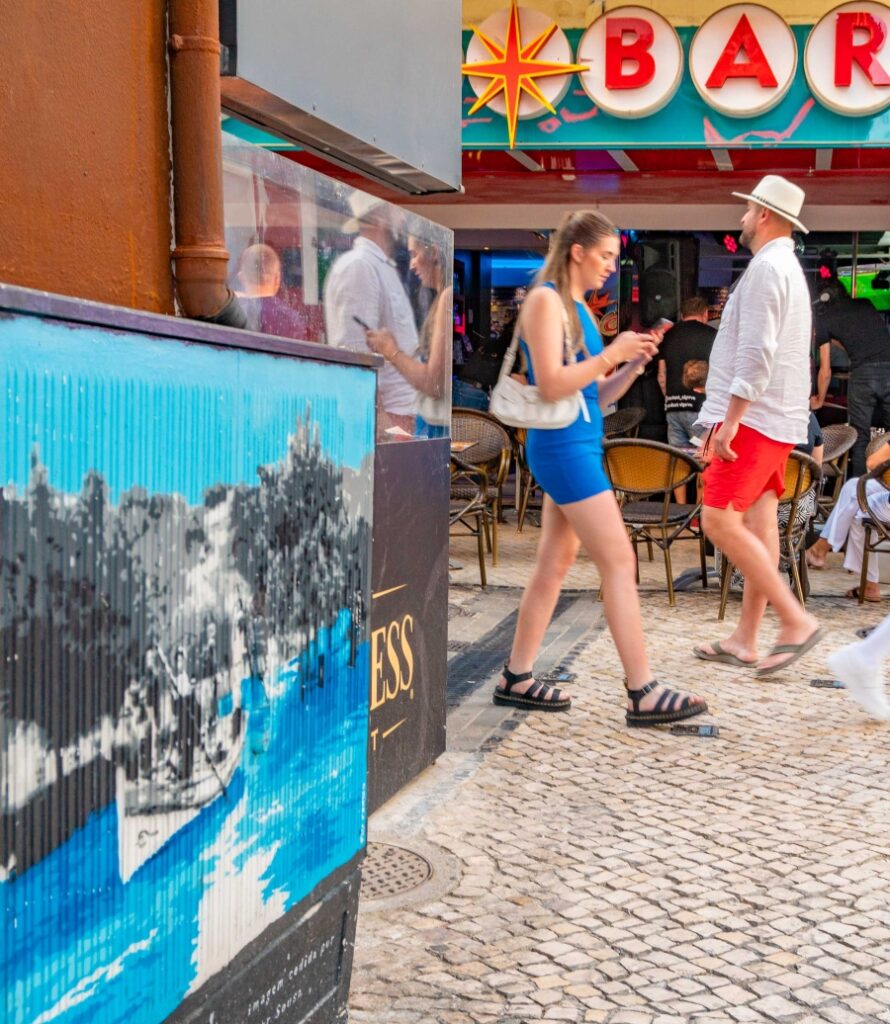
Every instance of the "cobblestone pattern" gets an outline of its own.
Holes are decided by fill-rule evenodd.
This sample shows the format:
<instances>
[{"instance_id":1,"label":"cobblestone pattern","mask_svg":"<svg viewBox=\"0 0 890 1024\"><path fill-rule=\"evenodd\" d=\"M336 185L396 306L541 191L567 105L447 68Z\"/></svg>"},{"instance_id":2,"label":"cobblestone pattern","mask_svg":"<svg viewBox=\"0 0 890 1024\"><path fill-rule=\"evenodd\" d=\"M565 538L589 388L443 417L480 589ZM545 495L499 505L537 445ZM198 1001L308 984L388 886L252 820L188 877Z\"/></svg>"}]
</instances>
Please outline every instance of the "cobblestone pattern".
<instances>
[{"instance_id":1,"label":"cobblestone pattern","mask_svg":"<svg viewBox=\"0 0 890 1024\"><path fill-rule=\"evenodd\" d=\"M811 603L829 637L790 672L757 682L749 673L696 661L688 653L693 642L725 635L729 628L716 622L716 592L680 594L672 610L662 589L642 595L647 634L661 678L691 686L707 698L722 736L715 740L624 728L620 665L608 635L599 630L573 660L575 706L569 714L515 716L519 725L477 755L447 753L428 775L435 787L424 797L424 777L386 806L387 828L408 838L413 831L458 857L463 875L456 889L434 903L378 914L361 912L349 1012L353 1024L523 1024L540 1021L604 1022L608 1024L890 1022L890 727L869 722L841 690L809 688L809 677L826 675L824 653L851 639L855 627L877 621L881 609L858 607L840 598L816 597ZM501 568L504 580L519 581L523 558Z\"/></svg>"}]
</instances>

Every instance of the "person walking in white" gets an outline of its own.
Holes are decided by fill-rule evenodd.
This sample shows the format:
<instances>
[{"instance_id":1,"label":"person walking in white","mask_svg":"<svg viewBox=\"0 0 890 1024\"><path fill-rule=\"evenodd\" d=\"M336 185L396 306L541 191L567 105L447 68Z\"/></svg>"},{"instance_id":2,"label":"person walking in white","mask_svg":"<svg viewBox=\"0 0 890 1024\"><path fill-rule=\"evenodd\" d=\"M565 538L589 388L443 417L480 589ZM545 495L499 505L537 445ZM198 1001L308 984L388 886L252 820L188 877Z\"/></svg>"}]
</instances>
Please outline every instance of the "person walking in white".
<instances>
[{"instance_id":1,"label":"person walking in white","mask_svg":"<svg viewBox=\"0 0 890 1024\"><path fill-rule=\"evenodd\" d=\"M750 194L732 193L748 202L741 220L741 243L750 249L754 257L729 297L711 353L704 403L697 422L712 428L708 444L711 459L703 476L702 525L708 537L745 575L741 617L733 633L723 641L697 646L693 653L700 659L757 668L757 675L767 675L788 667L821 638L818 621L801 607L779 574L778 498L784 488L785 464L792 448L807 439L809 417L811 316L810 294L790 236L793 230L807 231L799 219L805 192L780 176L767 175ZM777 644L763 660L758 659L758 634L767 603L771 604L781 623Z\"/></svg>"},{"instance_id":2,"label":"person walking in white","mask_svg":"<svg viewBox=\"0 0 890 1024\"><path fill-rule=\"evenodd\" d=\"M835 678L844 683L847 691L871 717L880 720L890 720L890 701L886 695L883 662L890 654L890 616L888 616L861 641L848 645L832 653L827 659L828 666Z\"/></svg>"},{"instance_id":3,"label":"person walking in white","mask_svg":"<svg viewBox=\"0 0 890 1024\"><path fill-rule=\"evenodd\" d=\"M389 330L399 350L412 357L417 355L418 335L413 310L392 258L399 235L403 213L377 197L354 191L349 204L355 216L344 223L344 232L359 234L350 251L341 255L333 264L325 282L323 298L327 340L330 345L358 352L371 352L366 339L366 331ZM378 372L378 440L388 440L414 435L417 392L390 360Z\"/></svg>"}]
</instances>

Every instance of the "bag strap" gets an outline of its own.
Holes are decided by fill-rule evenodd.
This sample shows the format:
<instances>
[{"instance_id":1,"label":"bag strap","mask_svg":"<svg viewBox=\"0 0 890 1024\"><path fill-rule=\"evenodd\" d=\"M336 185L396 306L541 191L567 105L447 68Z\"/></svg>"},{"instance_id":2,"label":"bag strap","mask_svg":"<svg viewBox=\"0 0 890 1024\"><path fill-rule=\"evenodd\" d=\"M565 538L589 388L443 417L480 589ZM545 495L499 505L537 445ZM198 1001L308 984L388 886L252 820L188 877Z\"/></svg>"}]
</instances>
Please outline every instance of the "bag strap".
<instances>
[{"instance_id":1,"label":"bag strap","mask_svg":"<svg viewBox=\"0 0 890 1024\"><path fill-rule=\"evenodd\" d=\"M503 359L498 378L498 384L509 375L508 368L512 369L519 346L521 315L521 309L515 324L512 339ZM569 342L571 330L568 312L558 292L555 292L560 299L564 332L564 350L570 364L576 362L577 358L573 348Z\"/></svg>"}]
</instances>

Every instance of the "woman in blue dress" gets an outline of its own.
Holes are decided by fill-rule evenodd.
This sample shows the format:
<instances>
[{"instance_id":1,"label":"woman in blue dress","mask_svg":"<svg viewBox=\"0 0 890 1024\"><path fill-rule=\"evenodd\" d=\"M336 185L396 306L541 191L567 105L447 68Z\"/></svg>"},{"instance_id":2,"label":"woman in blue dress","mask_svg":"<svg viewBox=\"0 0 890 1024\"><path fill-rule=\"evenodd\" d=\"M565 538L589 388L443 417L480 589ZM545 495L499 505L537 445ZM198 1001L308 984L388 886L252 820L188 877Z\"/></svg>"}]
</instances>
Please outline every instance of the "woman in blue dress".
<instances>
[{"instance_id":1,"label":"woman in blue dress","mask_svg":"<svg viewBox=\"0 0 890 1024\"><path fill-rule=\"evenodd\" d=\"M568 710L572 698L533 677L532 666L556 606L563 581L582 543L601 575L606 618L626 674L628 726L658 725L691 717L708 710L702 698L670 690L653 677L646 653L636 581L634 554L602 462L602 409L623 395L658 350L652 335L623 331L605 352L595 323L583 300L586 292L601 288L616 268L620 240L611 221L593 210L567 215L551 240L550 254L521 310L520 345L530 383L537 384L543 400L556 400L582 390L589 415L564 428L528 430L527 453L531 471L545 493L541 534L534 572L521 600L513 646L494 696L495 703L549 711ZM565 359L565 326L575 351L575 363Z\"/></svg>"}]
</instances>

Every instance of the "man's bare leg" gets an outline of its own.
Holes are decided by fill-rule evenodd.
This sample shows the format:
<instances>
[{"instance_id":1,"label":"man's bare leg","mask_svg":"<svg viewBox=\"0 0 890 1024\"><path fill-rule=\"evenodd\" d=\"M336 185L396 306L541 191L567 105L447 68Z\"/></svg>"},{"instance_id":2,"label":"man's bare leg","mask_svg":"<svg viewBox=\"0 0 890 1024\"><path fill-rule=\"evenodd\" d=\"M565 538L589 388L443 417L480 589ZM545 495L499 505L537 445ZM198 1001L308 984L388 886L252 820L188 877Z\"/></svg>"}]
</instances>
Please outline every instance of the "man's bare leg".
<instances>
[{"instance_id":1,"label":"man's bare leg","mask_svg":"<svg viewBox=\"0 0 890 1024\"><path fill-rule=\"evenodd\" d=\"M758 636L768 599L756 586L751 584L746 574L742 600L742 612L735 629L726 639L720 641L721 648L744 661L750 661L753 666L758 658ZM778 499L774 492L769 491L742 514L742 524L758 538L767 550L774 566L779 564L779 538L777 516ZM712 649L709 644L703 644L702 648L707 651Z\"/></svg>"},{"instance_id":2,"label":"man's bare leg","mask_svg":"<svg viewBox=\"0 0 890 1024\"><path fill-rule=\"evenodd\" d=\"M742 614L735 631L721 647L746 661L756 657L758 633L767 602L772 605L781 622L777 644L800 644L807 640L819 626L817 620L803 609L778 572L779 543L776 513L777 500L774 493L768 491L745 513L737 512L731 505L724 510L704 505L702 519L705 533L745 575ZM768 668L787 660L788 654L768 657L758 664L760 668Z\"/></svg>"}]
</instances>

